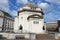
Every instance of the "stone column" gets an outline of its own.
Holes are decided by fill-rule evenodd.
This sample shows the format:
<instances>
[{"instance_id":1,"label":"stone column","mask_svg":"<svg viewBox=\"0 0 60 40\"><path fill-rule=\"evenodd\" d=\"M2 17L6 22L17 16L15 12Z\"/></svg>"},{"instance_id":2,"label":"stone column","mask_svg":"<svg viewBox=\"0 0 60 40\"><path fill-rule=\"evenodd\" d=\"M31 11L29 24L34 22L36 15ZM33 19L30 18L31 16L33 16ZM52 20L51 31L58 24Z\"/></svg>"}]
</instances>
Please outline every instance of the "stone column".
<instances>
[{"instance_id":1,"label":"stone column","mask_svg":"<svg viewBox=\"0 0 60 40\"><path fill-rule=\"evenodd\" d=\"M30 33L29 36L29 40L36 40L36 34L34 33Z\"/></svg>"}]
</instances>

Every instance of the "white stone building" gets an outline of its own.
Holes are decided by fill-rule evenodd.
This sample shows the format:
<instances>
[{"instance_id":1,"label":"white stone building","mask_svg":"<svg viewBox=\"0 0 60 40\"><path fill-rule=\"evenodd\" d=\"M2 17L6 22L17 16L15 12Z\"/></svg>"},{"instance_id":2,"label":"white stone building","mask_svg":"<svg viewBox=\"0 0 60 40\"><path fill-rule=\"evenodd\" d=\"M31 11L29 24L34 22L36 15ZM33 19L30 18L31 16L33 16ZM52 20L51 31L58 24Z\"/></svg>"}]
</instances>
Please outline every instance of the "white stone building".
<instances>
[{"instance_id":1,"label":"white stone building","mask_svg":"<svg viewBox=\"0 0 60 40\"><path fill-rule=\"evenodd\" d=\"M14 32L18 32L21 33L19 32L28 33L35 33L39 34L40 33L44 33L45 32L44 27L44 19L43 21L44 14L41 8L34 4L30 3L26 4L22 7L20 8L19 9L17 17L15 17L14 26Z\"/></svg>"},{"instance_id":2,"label":"white stone building","mask_svg":"<svg viewBox=\"0 0 60 40\"><path fill-rule=\"evenodd\" d=\"M2 16L3 16L2 12L0 10L0 31L2 31L3 20Z\"/></svg>"},{"instance_id":3,"label":"white stone building","mask_svg":"<svg viewBox=\"0 0 60 40\"><path fill-rule=\"evenodd\" d=\"M4 32L12 32L13 30L14 18L13 20L12 16L7 13L7 12L0 10L0 33L1 31Z\"/></svg>"}]
</instances>

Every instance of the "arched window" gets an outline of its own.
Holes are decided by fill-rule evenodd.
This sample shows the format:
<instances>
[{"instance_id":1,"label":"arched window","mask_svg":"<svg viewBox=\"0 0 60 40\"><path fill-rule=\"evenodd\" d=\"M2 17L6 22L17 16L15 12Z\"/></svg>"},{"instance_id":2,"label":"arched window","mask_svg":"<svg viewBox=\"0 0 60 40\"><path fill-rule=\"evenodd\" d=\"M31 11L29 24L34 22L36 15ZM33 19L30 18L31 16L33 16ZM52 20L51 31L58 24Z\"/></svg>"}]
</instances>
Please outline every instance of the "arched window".
<instances>
[{"instance_id":1,"label":"arched window","mask_svg":"<svg viewBox=\"0 0 60 40\"><path fill-rule=\"evenodd\" d=\"M23 30L22 24L21 26L20 24L19 30Z\"/></svg>"},{"instance_id":2,"label":"arched window","mask_svg":"<svg viewBox=\"0 0 60 40\"><path fill-rule=\"evenodd\" d=\"M43 25L43 30L45 30L45 27Z\"/></svg>"}]
</instances>

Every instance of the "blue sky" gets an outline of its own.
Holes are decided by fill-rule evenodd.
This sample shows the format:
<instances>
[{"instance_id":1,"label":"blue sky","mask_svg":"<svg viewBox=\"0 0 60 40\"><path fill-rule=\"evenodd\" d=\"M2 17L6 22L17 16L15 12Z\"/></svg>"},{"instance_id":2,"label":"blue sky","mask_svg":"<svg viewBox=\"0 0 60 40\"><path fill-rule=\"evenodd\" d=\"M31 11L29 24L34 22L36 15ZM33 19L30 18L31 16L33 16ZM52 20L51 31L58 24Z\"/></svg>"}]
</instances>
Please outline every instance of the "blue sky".
<instances>
[{"instance_id":1,"label":"blue sky","mask_svg":"<svg viewBox=\"0 0 60 40\"><path fill-rule=\"evenodd\" d=\"M43 9L44 15L45 13L44 17L44 21L59 20L60 18L60 0L0 0L0 10L6 11L7 12L11 15L13 16L17 16L17 11L20 7L26 3L30 3L28 2L33 3L34 3Z\"/></svg>"}]
</instances>

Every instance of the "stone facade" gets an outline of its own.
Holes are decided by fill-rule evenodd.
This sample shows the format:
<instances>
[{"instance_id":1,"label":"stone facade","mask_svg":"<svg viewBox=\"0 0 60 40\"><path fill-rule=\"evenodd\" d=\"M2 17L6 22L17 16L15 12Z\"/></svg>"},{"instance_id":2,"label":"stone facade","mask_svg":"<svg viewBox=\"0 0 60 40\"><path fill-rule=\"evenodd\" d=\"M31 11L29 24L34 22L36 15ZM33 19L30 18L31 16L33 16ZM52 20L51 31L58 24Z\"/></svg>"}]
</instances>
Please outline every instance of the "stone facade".
<instances>
[{"instance_id":1,"label":"stone facade","mask_svg":"<svg viewBox=\"0 0 60 40\"><path fill-rule=\"evenodd\" d=\"M13 30L13 26L14 20L11 15L8 14L8 13L1 10L0 11L0 31L5 32L10 32L11 31L12 33Z\"/></svg>"},{"instance_id":2,"label":"stone facade","mask_svg":"<svg viewBox=\"0 0 60 40\"><path fill-rule=\"evenodd\" d=\"M35 33L39 34L40 33L44 33L45 30L43 29L44 25L44 19L43 21L44 13L41 11L43 10L34 4L29 3L27 4L26 4L22 7L19 9L17 17L15 18L14 29L15 32L29 32L27 33L31 32L29 33ZM39 30L40 30L40 31L39 32Z\"/></svg>"}]
</instances>

